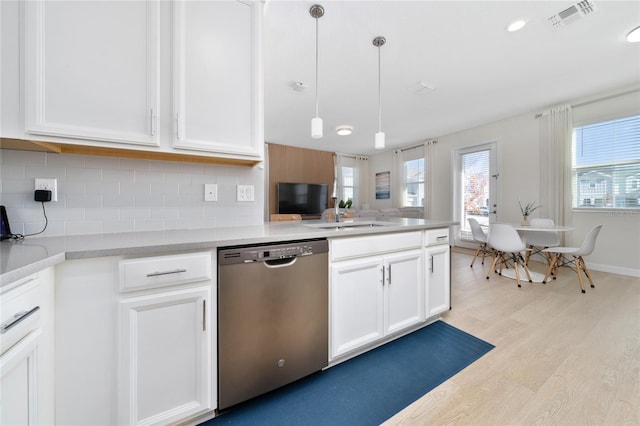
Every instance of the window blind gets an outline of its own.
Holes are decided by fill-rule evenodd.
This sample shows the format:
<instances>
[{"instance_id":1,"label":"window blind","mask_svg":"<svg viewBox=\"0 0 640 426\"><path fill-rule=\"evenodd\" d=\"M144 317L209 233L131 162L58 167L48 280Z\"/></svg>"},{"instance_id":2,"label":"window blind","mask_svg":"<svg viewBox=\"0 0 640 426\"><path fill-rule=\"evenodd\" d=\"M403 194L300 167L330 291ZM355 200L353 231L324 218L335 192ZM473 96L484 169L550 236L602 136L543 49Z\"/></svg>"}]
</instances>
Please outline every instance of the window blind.
<instances>
[{"instance_id":1,"label":"window blind","mask_svg":"<svg viewBox=\"0 0 640 426\"><path fill-rule=\"evenodd\" d=\"M574 128L572 147L572 172L573 206L581 208L640 208L640 115L637 115Z\"/></svg>"}]
</instances>

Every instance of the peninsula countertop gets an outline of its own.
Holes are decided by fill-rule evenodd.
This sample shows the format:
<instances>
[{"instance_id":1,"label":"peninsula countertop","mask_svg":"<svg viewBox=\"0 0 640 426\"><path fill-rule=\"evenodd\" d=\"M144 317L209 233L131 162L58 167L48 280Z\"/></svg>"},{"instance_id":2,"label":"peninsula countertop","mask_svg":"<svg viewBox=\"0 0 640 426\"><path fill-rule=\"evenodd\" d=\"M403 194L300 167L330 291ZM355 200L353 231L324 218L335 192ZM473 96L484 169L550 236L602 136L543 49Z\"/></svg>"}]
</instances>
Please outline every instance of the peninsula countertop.
<instances>
[{"instance_id":1,"label":"peninsula countertop","mask_svg":"<svg viewBox=\"0 0 640 426\"><path fill-rule=\"evenodd\" d=\"M445 228L459 223L448 219L386 218L359 218L347 223L357 224L374 223L381 225L372 227L360 226L340 228L336 227L317 227L327 226L329 222L319 220L283 222L270 222L260 225L217 228L117 233L31 238L17 241L7 240L0 242L0 287L39 271L67 260L121 255L138 256L240 245L321 238L336 238L352 236L428 229Z\"/></svg>"}]
</instances>

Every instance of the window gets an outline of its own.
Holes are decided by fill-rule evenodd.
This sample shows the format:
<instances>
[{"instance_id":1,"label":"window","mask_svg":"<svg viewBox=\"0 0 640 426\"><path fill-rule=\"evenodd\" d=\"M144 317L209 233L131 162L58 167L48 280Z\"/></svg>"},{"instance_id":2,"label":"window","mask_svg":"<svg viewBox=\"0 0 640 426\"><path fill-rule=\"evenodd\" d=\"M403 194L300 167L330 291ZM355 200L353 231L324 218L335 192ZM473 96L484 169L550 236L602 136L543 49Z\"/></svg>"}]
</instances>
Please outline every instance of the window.
<instances>
[{"instance_id":1,"label":"window","mask_svg":"<svg viewBox=\"0 0 640 426\"><path fill-rule=\"evenodd\" d=\"M597 123L574 128L572 146L572 173L573 207L584 208L640 208L640 115L625 118Z\"/></svg>"},{"instance_id":2,"label":"window","mask_svg":"<svg viewBox=\"0 0 640 426\"><path fill-rule=\"evenodd\" d=\"M424 158L415 159L404 161L404 201L403 206L412 207L424 206L424 200L425 196L424 191L425 186L424 181L425 172L424 165Z\"/></svg>"},{"instance_id":3,"label":"window","mask_svg":"<svg viewBox=\"0 0 640 426\"><path fill-rule=\"evenodd\" d=\"M341 189L342 191L340 199L346 201L350 198L355 203L354 192L355 183L354 178L354 167L341 166L342 185Z\"/></svg>"}]
</instances>

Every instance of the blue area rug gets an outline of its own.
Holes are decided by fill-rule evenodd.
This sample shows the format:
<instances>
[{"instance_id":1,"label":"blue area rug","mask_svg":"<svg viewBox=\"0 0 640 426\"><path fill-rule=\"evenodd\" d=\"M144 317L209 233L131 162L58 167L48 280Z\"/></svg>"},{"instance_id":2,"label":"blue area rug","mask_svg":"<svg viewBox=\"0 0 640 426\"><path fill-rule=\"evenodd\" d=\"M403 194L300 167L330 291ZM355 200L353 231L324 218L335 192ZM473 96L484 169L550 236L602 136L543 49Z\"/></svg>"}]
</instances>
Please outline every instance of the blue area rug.
<instances>
[{"instance_id":1,"label":"blue area rug","mask_svg":"<svg viewBox=\"0 0 640 426\"><path fill-rule=\"evenodd\" d=\"M343 363L231 408L217 417L203 424L209 426L232 425L332 425L378 425L386 420L491 350L494 346L441 321L436 321L428 326Z\"/></svg>"}]
</instances>

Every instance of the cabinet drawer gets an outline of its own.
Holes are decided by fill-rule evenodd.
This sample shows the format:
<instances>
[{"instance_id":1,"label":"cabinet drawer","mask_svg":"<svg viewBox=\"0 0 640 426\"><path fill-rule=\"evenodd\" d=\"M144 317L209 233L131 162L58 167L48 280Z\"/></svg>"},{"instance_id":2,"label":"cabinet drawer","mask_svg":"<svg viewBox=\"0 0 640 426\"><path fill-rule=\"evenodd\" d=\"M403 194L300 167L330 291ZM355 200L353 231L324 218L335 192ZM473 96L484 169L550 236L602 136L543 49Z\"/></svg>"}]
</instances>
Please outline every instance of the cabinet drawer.
<instances>
[{"instance_id":1,"label":"cabinet drawer","mask_svg":"<svg viewBox=\"0 0 640 426\"><path fill-rule=\"evenodd\" d=\"M123 292L195 282L210 280L212 276L212 268L211 253L207 252L129 259L119 261L120 288Z\"/></svg>"},{"instance_id":2,"label":"cabinet drawer","mask_svg":"<svg viewBox=\"0 0 640 426\"><path fill-rule=\"evenodd\" d=\"M424 242L425 246L430 246L434 245L447 244L449 243L449 228L443 228L441 229L433 229L425 231L425 240Z\"/></svg>"},{"instance_id":3,"label":"cabinet drawer","mask_svg":"<svg viewBox=\"0 0 640 426\"><path fill-rule=\"evenodd\" d=\"M330 255L332 261L360 257L416 248L422 247L422 232L417 232L410 232L365 236L359 237L334 239L330 240Z\"/></svg>"},{"instance_id":4,"label":"cabinet drawer","mask_svg":"<svg viewBox=\"0 0 640 426\"><path fill-rule=\"evenodd\" d=\"M7 290L0 292L0 354L5 352L24 337L39 327L40 309L41 302L38 277L35 275L21 281Z\"/></svg>"}]
</instances>

